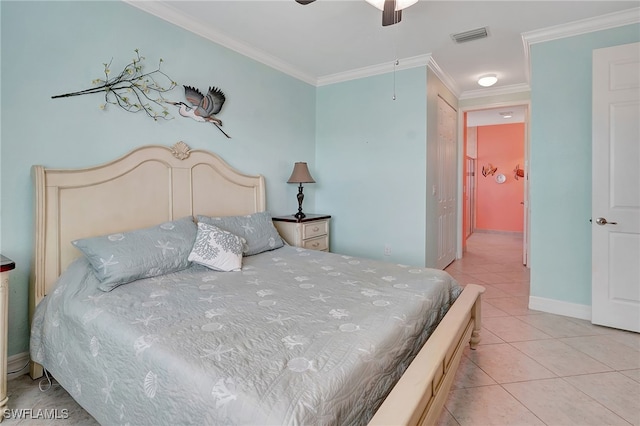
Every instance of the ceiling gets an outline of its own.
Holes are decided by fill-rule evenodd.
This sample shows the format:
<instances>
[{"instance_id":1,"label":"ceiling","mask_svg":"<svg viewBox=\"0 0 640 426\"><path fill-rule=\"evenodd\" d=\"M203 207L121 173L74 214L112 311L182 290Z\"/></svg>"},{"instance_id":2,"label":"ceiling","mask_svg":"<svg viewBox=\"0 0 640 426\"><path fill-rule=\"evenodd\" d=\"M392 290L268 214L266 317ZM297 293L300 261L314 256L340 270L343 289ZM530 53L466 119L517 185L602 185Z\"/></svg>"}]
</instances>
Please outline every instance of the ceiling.
<instances>
[{"instance_id":1,"label":"ceiling","mask_svg":"<svg viewBox=\"0 0 640 426\"><path fill-rule=\"evenodd\" d=\"M401 23L385 27L381 26L382 12L363 0L319 0L307 5L301 5L292 0L269 0L151 1L123 0L134 6L314 85L321 85L394 70L394 60L399 59L398 69L430 63L450 89L460 98L482 96L493 90L520 91L528 89L528 53L522 35L541 36L565 27L581 30L579 21L595 18L601 28L606 28L612 20L619 22L621 15L627 24L640 21L640 1L457 1L453 0L441 1L423 0L404 10ZM456 45L450 34L479 28L488 27L489 37ZM485 90L476 84L477 77L489 73L497 74L499 82L491 88Z\"/></svg>"},{"instance_id":2,"label":"ceiling","mask_svg":"<svg viewBox=\"0 0 640 426\"><path fill-rule=\"evenodd\" d=\"M489 108L470 111L467 112L467 126L470 127L505 124L522 123L526 121L527 107L524 105L512 105L498 108Z\"/></svg>"}]
</instances>

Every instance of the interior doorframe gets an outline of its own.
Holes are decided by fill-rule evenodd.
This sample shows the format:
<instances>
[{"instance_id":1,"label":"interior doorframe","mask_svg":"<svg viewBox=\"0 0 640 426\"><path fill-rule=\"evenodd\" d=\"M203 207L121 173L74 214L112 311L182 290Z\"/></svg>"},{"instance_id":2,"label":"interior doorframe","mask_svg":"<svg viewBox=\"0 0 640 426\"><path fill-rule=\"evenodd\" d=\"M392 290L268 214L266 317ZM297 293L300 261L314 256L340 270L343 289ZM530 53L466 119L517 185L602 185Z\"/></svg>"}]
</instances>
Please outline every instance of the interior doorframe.
<instances>
[{"instance_id":1,"label":"interior doorframe","mask_svg":"<svg viewBox=\"0 0 640 426\"><path fill-rule=\"evenodd\" d=\"M465 200L463 200L463 207L469 222L468 224L463 221L463 234L462 236L463 240L469 237L475 228L476 222L476 216L477 176L476 177L477 169L477 158L472 158L468 156L465 156L465 166L463 178L466 184L466 197L469 201L467 206L465 206Z\"/></svg>"},{"instance_id":2,"label":"interior doorframe","mask_svg":"<svg viewBox=\"0 0 640 426\"><path fill-rule=\"evenodd\" d=\"M525 106L526 108L524 127L525 129L524 142L524 151L525 155L524 164L525 175L524 192L524 200L523 253L523 265L530 267L529 257L530 249L530 211L529 194L530 146L530 118L531 104L530 100L515 100L517 101L495 102L489 102L471 106L458 107L458 151L457 166L458 170L457 197L457 243L456 258L460 260L463 256L464 238L464 223L463 219L464 205L463 192L464 178L463 174L464 168L464 151L465 135L464 128L466 121L464 118L464 113L486 109L519 106Z\"/></svg>"}]
</instances>

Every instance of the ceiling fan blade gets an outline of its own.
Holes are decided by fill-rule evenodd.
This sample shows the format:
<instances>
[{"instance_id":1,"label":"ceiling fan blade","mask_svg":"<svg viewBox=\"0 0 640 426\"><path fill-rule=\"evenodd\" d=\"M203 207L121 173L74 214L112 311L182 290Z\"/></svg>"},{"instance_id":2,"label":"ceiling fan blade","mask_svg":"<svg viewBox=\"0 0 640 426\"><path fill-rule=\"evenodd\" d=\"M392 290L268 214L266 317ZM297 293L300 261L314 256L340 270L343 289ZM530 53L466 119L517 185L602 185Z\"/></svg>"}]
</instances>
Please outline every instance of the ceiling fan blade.
<instances>
[{"instance_id":1,"label":"ceiling fan blade","mask_svg":"<svg viewBox=\"0 0 640 426\"><path fill-rule=\"evenodd\" d=\"M396 0L385 0L384 5L382 19L382 25L387 26L392 25L401 21L402 14L402 10L396 11Z\"/></svg>"},{"instance_id":2,"label":"ceiling fan blade","mask_svg":"<svg viewBox=\"0 0 640 426\"><path fill-rule=\"evenodd\" d=\"M313 2L314 1L316 0L294 0L298 3L304 5L306 5Z\"/></svg>"}]
</instances>

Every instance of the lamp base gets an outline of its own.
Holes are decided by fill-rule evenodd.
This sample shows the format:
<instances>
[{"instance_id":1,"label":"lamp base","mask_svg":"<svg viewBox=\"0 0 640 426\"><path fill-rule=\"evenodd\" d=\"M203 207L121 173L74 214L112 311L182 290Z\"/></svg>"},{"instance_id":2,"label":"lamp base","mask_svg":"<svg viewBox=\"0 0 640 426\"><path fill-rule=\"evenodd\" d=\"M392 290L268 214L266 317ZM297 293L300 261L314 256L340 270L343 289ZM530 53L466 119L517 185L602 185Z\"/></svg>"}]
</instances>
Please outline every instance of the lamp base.
<instances>
[{"instance_id":1,"label":"lamp base","mask_svg":"<svg viewBox=\"0 0 640 426\"><path fill-rule=\"evenodd\" d=\"M306 215L302 212L302 205L304 198L302 182L301 184L300 182L297 195L298 207L298 212L292 216L296 217L299 220L303 219Z\"/></svg>"}]
</instances>

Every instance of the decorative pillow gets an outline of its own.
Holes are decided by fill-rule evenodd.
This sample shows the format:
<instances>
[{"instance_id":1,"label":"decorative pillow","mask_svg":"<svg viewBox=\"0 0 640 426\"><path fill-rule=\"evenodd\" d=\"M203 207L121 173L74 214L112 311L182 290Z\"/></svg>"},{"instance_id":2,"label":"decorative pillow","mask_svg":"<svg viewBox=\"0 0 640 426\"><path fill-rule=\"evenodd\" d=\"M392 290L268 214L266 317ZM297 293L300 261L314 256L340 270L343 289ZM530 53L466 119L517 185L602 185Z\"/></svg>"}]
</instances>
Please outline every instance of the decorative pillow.
<instances>
[{"instance_id":1,"label":"decorative pillow","mask_svg":"<svg viewBox=\"0 0 640 426\"><path fill-rule=\"evenodd\" d=\"M219 227L221 229L246 239L246 245L243 251L245 256L249 256L276 249L282 247L284 243L277 230L273 224L271 215L267 212L261 212L242 216L211 217L205 216L197 216L198 223L202 222Z\"/></svg>"},{"instance_id":2,"label":"decorative pillow","mask_svg":"<svg viewBox=\"0 0 640 426\"><path fill-rule=\"evenodd\" d=\"M197 227L191 216L165 223L153 227L120 233L76 240L72 242L87 258L92 266L100 282L99 289L106 292L112 290L118 286L143 278L151 277L173 272L187 268L190 264L188 256L193 246L197 232Z\"/></svg>"},{"instance_id":3,"label":"decorative pillow","mask_svg":"<svg viewBox=\"0 0 640 426\"><path fill-rule=\"evenodd\" d=\"M243 249L245 243L244 239L214 226L199 221L197 234L193 248L188 257L188 260L218 271L236 271L240 270L242 265Z\"/></svg>"}]
</instances>

